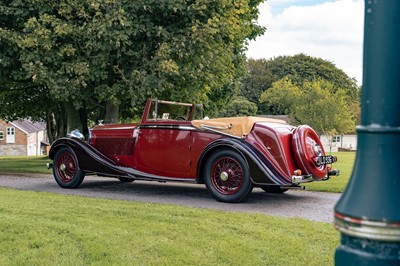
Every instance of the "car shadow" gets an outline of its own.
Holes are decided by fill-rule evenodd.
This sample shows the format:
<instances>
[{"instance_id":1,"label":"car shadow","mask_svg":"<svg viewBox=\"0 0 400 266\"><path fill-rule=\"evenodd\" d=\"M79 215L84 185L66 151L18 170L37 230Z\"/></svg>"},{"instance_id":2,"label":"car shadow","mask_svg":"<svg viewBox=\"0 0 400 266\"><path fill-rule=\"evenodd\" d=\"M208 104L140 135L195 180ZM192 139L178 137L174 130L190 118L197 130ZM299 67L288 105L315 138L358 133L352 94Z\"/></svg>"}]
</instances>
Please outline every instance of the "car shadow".
<instances>
[{"instance_id":1,"label":"car shadow","mask_svg":"<svg viewBox=\"0 0 400 266\"><path fill-rule=\"evenodd\" d=\"M197 184L174 182L141 181L136 181L128 183L119 181L118 179L110 178L105 178L101 180L97 178L86 180L79 186L79 190L88 190L106 194L115 193L119 193L126 196L157 197L161 198L171 197L178 200L196 199L209 200L221 204L227 204L215 201L207 190L204 184ZM300 193L291 193L291 191L284 193L268 193L259 188L254 188L252 192L242 204L265 204L267 201L270 204L274 202L278 203L282 203L282 201L289 203L294 203L307 196Z\"/></svg>"}]
</instances>

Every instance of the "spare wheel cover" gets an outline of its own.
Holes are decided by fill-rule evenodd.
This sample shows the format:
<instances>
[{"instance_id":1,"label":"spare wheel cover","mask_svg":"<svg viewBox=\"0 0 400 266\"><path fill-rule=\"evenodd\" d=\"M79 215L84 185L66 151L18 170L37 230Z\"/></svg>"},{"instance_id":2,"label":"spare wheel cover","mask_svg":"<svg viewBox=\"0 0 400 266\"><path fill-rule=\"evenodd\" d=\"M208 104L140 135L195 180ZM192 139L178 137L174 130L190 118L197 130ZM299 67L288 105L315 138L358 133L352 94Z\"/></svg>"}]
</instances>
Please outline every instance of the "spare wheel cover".
<instances>
[{"instance_id":1,"label":"spare wheel cover","mask_svg":"<svg viewBox=\"0 0 400 266\"><path fill-rule=\"evenodd\" d=\"M313 159L318 156L315 150L314 146L317 145L320 147L323 157L325 153L324 149L318 136L314 130L310 127L306 125L303 125L296 128L293 134L292 145L294 149L295 159L298 165L303 173L312 174L313 178L317 180L320 180L326 176L326 165L317 166Z\"/></svg>"}]
</instances>

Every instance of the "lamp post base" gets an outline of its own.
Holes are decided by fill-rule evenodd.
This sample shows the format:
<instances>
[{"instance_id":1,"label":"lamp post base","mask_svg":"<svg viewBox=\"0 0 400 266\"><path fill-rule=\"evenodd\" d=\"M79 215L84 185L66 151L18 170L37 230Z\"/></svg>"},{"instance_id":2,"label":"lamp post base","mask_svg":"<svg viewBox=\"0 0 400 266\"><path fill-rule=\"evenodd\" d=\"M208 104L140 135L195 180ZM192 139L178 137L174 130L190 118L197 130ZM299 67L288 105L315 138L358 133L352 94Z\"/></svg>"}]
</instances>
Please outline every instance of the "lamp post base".
<instances>
[{"instance_id":1,"label":"lamp post base","mask_svg":"<svg viewBox=\"0 0 400 266\"><path fill-rule=\"evenodd\" d=\"M335 255L335 265L346 265L350 266L352 265L357 266L361 265L366 266L377 266L375 265L384 266L400 266L400 242L391 242L371 240L348 236L342 233L341 240L341 245L337 249Z\"/></svg>"}]
</instances>

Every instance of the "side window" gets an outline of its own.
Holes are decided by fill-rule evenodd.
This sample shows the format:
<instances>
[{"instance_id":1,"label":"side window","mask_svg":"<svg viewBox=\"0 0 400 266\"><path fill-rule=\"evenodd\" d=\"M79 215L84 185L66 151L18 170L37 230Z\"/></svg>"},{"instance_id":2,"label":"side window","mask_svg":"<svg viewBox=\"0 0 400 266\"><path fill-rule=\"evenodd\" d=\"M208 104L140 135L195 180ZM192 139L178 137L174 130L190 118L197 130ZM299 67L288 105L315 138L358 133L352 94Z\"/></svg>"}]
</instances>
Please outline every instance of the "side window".
<instances>
[{"instance_id":1,"label":"side window","mask_svg":"<svg viewBox=\"0 0 400 266\"><path fill-rule=\"evenodd\" d=\"M151 105L146 119L148 121L156 120L157 118L157 108L156 108L157 106L155 101L151 101Z\"/></svg>"},{"instance_id":2,"label":"side window","mask_svg":"<svg viewBox=\"0 0 400 266\"><path fill-rule=\"evenodd\" d=\"M6 130L6 143L15 143L15 128L13 127L7 127Z\"/></svg>"},{"instance_id":3,"label":"side window","mask_svg":"<svg viewBox=\"0 0 400 266\"><path fill-rule=\"evenodd\" d=\"M195 109L193 117L193 120L199 120L204 119L203 105L201 104L197 104L196 106L195 104Z\"/></svg>"},{"instance_id":4,"label":"side window","mask_svg":"<svg viewBox=\"0 0 400 266\"><path fill-rule=\"evenodd\" d=\"M163 101L152 101L146 121L165 121L169 120L182 121L188 120L192 106L191 104L180 103Z\"/></svg>"},{"instance_id":5,"label":"side window","mask_svg":"<svg viewBox=\"0 0 400 266\"><path fill-rule=\"evenodd\" d=\"M4 132L2 131L0 131L0 140L4 140Z\"/></svg>"}]
</instances>

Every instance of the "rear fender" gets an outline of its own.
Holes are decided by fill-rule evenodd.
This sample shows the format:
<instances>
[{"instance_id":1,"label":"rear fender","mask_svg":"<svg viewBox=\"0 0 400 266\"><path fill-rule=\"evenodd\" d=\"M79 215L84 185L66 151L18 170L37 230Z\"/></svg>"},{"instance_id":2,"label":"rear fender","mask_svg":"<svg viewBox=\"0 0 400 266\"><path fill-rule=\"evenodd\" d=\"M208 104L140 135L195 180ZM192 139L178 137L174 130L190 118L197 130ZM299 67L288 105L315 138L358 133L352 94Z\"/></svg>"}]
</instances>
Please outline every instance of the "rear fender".
<instances>
[{"instance_id":1,"label":"rear fender","mask_svg":"<svg viewBox=\"0 0 400 266\"><path fill-rule=\"evenodd\" d=\"M277 185L290 185L270 164L269 166L267 161L261 159L259 152L248 143L241 139L225 138L227 139L219 139L213 142L206 147L200 157L197 172L197 183L204 183L204 168L207 161L210 155L216 151L220 149L230 149L235 151L239 153L245 160L249 168L250 172L250 177L253 183L259 185L264 185L268 184Z\"/></svg>"}]
</instances>

